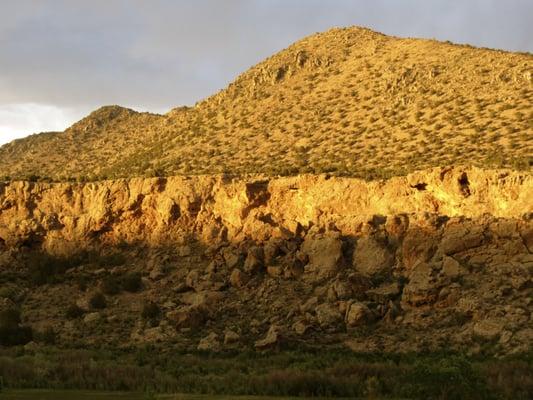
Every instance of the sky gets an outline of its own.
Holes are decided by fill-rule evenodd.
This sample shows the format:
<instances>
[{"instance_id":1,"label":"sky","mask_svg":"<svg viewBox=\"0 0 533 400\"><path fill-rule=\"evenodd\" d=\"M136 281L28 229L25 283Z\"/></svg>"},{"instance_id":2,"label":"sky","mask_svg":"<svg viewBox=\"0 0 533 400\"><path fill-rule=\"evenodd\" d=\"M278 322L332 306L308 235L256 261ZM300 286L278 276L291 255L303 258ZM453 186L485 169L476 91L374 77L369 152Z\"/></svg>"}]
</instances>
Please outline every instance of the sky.
<instances>
[{"instance_id":1,"label":"sky","mask_svg":"<svg viewBox=\"0 0 533 400\"><path fill-rule=\"evenodd\" d=\"M334 27L358 25L395 36L432 38L514 51L533 51L533 0L0 0L0 144L37 132L63 130L101 105L117 104L138 110L164 113L177 106L191 105L225 87L238 75L260 61L305 36Z\"/></svg>"}]
</instances>

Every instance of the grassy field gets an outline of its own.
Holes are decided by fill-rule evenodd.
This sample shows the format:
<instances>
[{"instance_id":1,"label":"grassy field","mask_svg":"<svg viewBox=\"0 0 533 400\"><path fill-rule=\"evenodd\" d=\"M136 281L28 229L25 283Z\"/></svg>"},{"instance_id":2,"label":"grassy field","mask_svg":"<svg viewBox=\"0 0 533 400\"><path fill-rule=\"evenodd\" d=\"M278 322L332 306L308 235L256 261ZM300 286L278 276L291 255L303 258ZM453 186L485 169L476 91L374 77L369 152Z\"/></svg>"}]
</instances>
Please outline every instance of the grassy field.
<instances>
[{"instance_id":1,"label":"grassy field","mask_svg":"<svg viewBox=\"0 0 533 400\"><path fill-rule=\"evenodd\" d=\"M11 390L0 393L1 400L82 400L146 400L150 399L161 400L225 400L233 399L240 400L268 400L272 399L281 400L286 400L297 399L293 397L275 397L253 396L227 396L205 395L192 395L184 394L164 395L150 396L152 395L128 392L108 392L86 391L79 391L69 390L65 391L49 390Z\"/></svg>"},{"instance_id":2,"label":"grassy field","mask_svg":"<svg viewBox=\"0 0 533 400\"><path fill-rule=\"evenodd\" d=\"M473 400L503 399L528 400L533 389L532 358L527 355L507 359L471 358L457 354L357 354L344 350L312 351L308 349L294 349L271 353L236 353L232 354L182 353L176 350L163 355L161 350L152 349L141 352L130 351L121 354L116 352L52 349L36 354L26 354L22 349L0 350L0 373L5 387L0 399L41 400L56 399L217 399L232 398L243 399L333 397L339 398ZM193 395L172 395L172 393L189 393ZM73 389L88 391L69 391Z\"/></svg>"}]
</instances>

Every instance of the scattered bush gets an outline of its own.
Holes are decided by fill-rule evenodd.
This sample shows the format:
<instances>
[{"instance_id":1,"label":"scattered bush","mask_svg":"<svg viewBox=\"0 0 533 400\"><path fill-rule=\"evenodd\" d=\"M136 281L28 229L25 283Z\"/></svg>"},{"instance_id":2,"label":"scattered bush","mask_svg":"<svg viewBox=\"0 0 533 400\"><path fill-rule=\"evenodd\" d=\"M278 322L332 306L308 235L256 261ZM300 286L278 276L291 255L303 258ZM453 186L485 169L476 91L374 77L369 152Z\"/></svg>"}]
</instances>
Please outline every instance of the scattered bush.
<instances>
[{"instance_id":1,"label":"scattered bush","mask_svg":"<svg viewBox=\"0 0 533 400\"><path fill-rule=\"evenodd\" d=\"M96 292L90 297L89 301L89 305L93 308L96 309L103 309L107 306L107 302L105 296L100 292Z\"/></svg>"},{"instance_id":2,"label":"scattered bush","mask_svg":"<svg viewBox=\"0 0 533 400\"><path fill-rule=\"evenodd\" d=\"M147 302L143 304L141 315L144 320L153 320L157 319L160 315L161 311L159 306L156 304L152 302Z\"/></svg>"},{"instance_id":3,"label":"scattered bush","mask_svg":"<svg viewBox=\"0 0 533 400\"><path fill-rule=\"evenodd\" d=\"M142 278L140 273L136 272L132 272L124 275L122 278L121 287L126 291L134 293L140 291L142 288Z\"/></svg>"},{"instance_id":4,"label":"scattered bush","mask_svg":"<svg viewBox=\"0 0 533 400\"><path fill-rule=\"evenodd\" d=\"M23 345L29 342L33 339L33 332L31 327L21 325L21 315L19 310L14 308L9 308L4 310L0 311L0 345L7 346Z\"/></svg>"},{"instance_id":5,"label":"scattered bush","mask_svg":"<svg viewBox=\"0 0 533 400\"><path fill-rule=\"evenodd\" d=\"M57 334L55 330L51 327L48 327L41 331L35 331L34 334L34 340L41 343L45 344L50 345L56 344L57 338Z\"/></svg>"},{"instance_id":6,"label":"scattered bush","mask_svg":"<svg viewBox=\"0 0 533 400\"><path fill-rule=\"evenodd\" d=\"M81 308L76 304L71 304L67 309L65 312L65 315L67 319L71 320L79 318L84 315L84 310Z\"/></svg>"},{"instance_id":7,"label":"scattered bush","mask_svg":"<svg viewBox=\"0 0 533 400\"><path fill-rule=\"evenodd\" d=\"M101 287L102 292L107 295L114 295L118 294L121 290L121 283L120 279L116 276L111 276L105 277L102 282Z\"/></svg>"}]
</instances>

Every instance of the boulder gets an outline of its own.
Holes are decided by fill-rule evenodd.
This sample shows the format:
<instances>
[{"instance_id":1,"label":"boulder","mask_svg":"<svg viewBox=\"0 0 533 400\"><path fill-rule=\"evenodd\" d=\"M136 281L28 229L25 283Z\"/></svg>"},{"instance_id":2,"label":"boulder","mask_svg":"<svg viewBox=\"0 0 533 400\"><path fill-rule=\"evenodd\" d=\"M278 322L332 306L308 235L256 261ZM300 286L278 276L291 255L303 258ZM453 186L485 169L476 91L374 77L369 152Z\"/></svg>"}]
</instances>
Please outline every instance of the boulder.
<instances>
[{"instance_id":1,"label":"boulder","mask_svg":"<svg viewBox=\"0 0 533 400\"><path fill-rule=\"evenodd\" d=\"M456 261L453 257L445 256L443 257L442 268L442 273L447 277L451 279L455 279L459 277L463 274L463 271L461 266L458 261Z\"/></svg>"},{"instance_id":2,"label":"boulder","mask_svg":"<svg viewBox=\"0 0 533 400\"><path fill-rule=\"evenodd\" d=\"M445 255L451 255L479 246L482 242L484 238L483 231L483 227L472 223L461 222L447 225L443 233L442 239L440 244L440 248Z\"/></svg>"},{"instance_id":3,"label":"boulder","mask_svg":"<svg viewBox=\"0 0 533 400\"><path fill-rule=\"evenodd\" d=\"M409 281L404 288L402 298L402 302L414 306L418 306L426 304L430 304L436 301L440 287L436 282L433 276L433 271L430 265L426 263L418 263L413 269L409 277Z\"/></svg>"},{"instance_id":4,"label":"boulder","mask_svg":"<svg viewBox=\"0 0 533 400\"><path fill-rule=\"evenodd\" d=\"M260 271L263 266L264 255L262 247L254 246L248 250L246 258L244 264L244 270L249 273L256 273Z\"/></svg>"},{"instance_id":5,"label":"boulder","mask_svg":"<svg viewBox=\"0 0 533 400\"><path fill-rule=\"evenodd\" d=\"M309 325L306 324L305 321L299 320L300 321L296 321L292 326L293 331L297 334L301 336L305 334L309 328Z\"/></svg>"},{"instance_id":6,"label":"boulder","mask_svg":"<svg viewBox=\"0 0 533 400\"><path fill-rule=\"evenodd\" d=\"M241 288L245 286L249 279L248 275L243 272L239 269L235 268L230 275L229 279L232 286L237 288Z\"/></svg>"},{"instance_id":7,"label":"boulder","mask_svg":"<svg viewBox=\"0 0 533 400\"><path fill-rule=\"evenodd\" d=\"M381 285L376 288L370 289L364 293L371 299L378 302L383 303L395 299L399 295L401 291L398 282L394 282L390 283L386 283Z\"/></svg>"},{"instance_id":8,"label":"boulder","mask_svg":"<svg viewBox=\"0 0 533 400\"><path fill-rule=\"evenodd\" d=\"M224 338L224 344L227 345L237 343L240 339L240 338L239 334L229 329L225 331Z\"/></svg>"},{"instance_id":9,"label":"boulder","mask_svg":"<svg viewBox=\"0 0 533 400\"><path fill-rule=\"evenodd\" d=\"M86 313L83 319L83 322L87 324L93 323L99 320L100 318L100 314L101 313L97 312Z\"/></svg>"},{"instance_id":10,"label":"boulder","mask_svg":"<svg viewBox=\"0 0 533 400\"><path fill-rule=\"evenodd\" d=\"M495 340L499 338L501 333L505 328L505 322L495 319L491 319L487 319L481 320L475 323L472 329L472 333L476 336L481 338L485 340Z\"/></svg>"},{"instance_id":11,"label":"boulder","mask_svg":"<svg viewBox=\"0 0 533 400\"><path fill-rule=\"evenodd\" d=\"M192 253L190 246L186 245L181 245L176 248L176 252L178 256L182 257L186 257L191 255Z\"/></svg>"},{"instance_id":12,"label":"boulder","mask_svg":"<svg viewBox=\"0 0 533 400\"><path fill-rule=\"evenodd\" d=\"M204 322L205 318L204 312L197 307L189 306L179 308L178 310L171 311L166 314L167 319L173 322L176 328L176 329L187 328L195 328L200 326Z\"/></svg>"},{"instance_id":13,"label":"boulder","mask_svg":"<svg viewBox=\"0 0 533 400\"><path fill-rule=\"evenodd\" d=\"M332 233L311 235L306 237L302 245L302 252L308 257L309 261L308 265L306 267L306 271L315 273L318 278L328 278L334 276L337 272L340 266L342 258L342 241L338 232L330 232Z\"/></svg>"},{"instance_id":14,"label":"boulder","mask_svg":"<svg viewBox=\"0 0 533 400\"><path fill-rule=\"evenodd\" d=\"M329 303L325 303L318 305L315 309L315 311L319 325L323 328L335 327L339 325L339 324L343 319L338 307L335 306Z\"/></svg>"},{"instance_id":15,"label":"boulder","mask_svg":"<svg viewBox=\"0 0 533 400\"><path fill-rule=\"evenodd\" d=\"M367 323L370 313L370 311L366 305L359 302L350 304L346 312L345 321L348 327L354 327L364 325Z\"/></svg>"},{"instance_id":16,"label":"boulder","mask_svg":"<svg viewBox=\"0 0 533 400\"><path fill-rule=\"evenodd\" d=\"M209 335L201 339L197 347L198 350L205 351L218 352L220 349L220 342L216 333L212 332Z\"/></svg>"},{"instance_id":17,"label":"boulder","mask_svg":"<svg viewBox=\"0 0 533 400\"><path fill-rule=\"evenodd\" d=\"M438 246L438 236L436 232L428 227L420 227L416 226L416 227L409 229L402 243L401 252L402 264L408 269L412 269L418 262L428 262L435 252Z\"/></svg>"},{"instance_id":18,"label":"boulder","mask_svg":"<svg viewBox=\"0 0 533 400\"><path fill-rule=\"evenodd\" d=\"M353 264L356 270L364 276L371 276L390 272L390 269L394 263L394 253L383 243L371 236L364 236L358 240L354 251Z\"/></svg>"},{"instance_id":19,"label":"boulder","mask_svg":"<svg viewBox=\"0 0 533 400\"><path fill-rule=\"evenodd\" d=\"M185 282L188 287L192 289L196 289L198 287L200 279L198 270L191 270L186 277Z\"/></svg>"},{"instance_id":20,"label":"boulder","mask_svg":"<svg viewBox=\"0 0 533 400\"><path fill-rule=\"evenodd\" d=\"M265 337L262 339L255 342L255 348L261 350L274 347L280 343L282 339L281 328L278 326L273 324L270 327Z\"/></svg>"},{"instance_id":21,"label":"boulder","mask_svg":"<svg viewBox=\"0 0 533 400\"><path fill-rule=\"evenodd\" d=\"M223 258L227 267L231 269L237 266L241 260L240 254L237 251L237 250L230 247L225 247L222 252Z\"/></svg>"},{"instance_id":22,"label":"boulder","mask_svg":"<svg viewBox=\"0 0 533 400\"><path fill-rule=\"evenodd\" d=\"M348 283L340 280L336 280L332 285L332 289L335 295L336 299L341 300L345 300L350 299L353 293L351 285Z\"/></svg>"}]
</instances>

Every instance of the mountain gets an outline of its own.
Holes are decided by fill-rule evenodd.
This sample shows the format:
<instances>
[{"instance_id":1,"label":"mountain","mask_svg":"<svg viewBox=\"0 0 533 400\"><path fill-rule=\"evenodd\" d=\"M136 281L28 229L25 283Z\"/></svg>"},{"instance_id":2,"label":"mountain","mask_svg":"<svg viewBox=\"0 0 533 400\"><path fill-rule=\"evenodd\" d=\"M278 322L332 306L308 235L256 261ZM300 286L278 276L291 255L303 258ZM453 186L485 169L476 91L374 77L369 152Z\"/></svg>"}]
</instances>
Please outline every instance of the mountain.
<instances>
[{"instance_id":1,"label":"mountain","mask_svg":"<svg viewBox=\"0 0 533 400\"><path fill-rule=\"evenodd\" d=\"M269 175L328 172L351 176L401 175L414 170L443 165L467 165L530 168L532 148L530 140L533 118L531 107L533 96L531 72L533 65L532 54L506 52L428 40L395 38L360 28L333 29L305 38L248 70L225 89L191 107L179 107L164 115L137 112L116 106L102 107L63 132L34 135L0 147L0 177L25 178L35 175L59 180L86 178L91 179L155 175L231 173L235 174L264 173Z\"/></svg>"}]
</instances>

